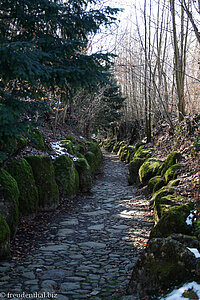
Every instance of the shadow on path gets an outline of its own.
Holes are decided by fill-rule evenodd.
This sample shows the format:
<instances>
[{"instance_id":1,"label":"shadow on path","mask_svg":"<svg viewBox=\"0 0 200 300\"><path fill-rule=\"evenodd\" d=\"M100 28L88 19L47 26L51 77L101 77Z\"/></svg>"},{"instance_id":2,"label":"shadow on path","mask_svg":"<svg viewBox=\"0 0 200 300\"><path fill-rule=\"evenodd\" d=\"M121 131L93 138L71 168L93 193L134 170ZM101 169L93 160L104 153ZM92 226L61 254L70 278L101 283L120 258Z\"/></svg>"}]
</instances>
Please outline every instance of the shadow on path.
<instances>
[{"instance_id":1,"label":"shadow on path","mask_svg":"<svg viewBox=\"0 0 200 300\"><path fill-rule=\"evenodd\" d=\"M95 183L90 194L82 196L82 205L77 205L74 210L61 213L58 219L52 220L51 227L52 231L51 235L52 241L42 243L39 249L32 250L28 256L20 260L0 263L0 289L8 299L7 292L18 294L25 292L31 294L33 299L38 298L36 293L45 295L45 299L52 298L61 299L123 299L124 292L130 277L133 266L141 249L145 247L152 224L151 213L147 208L148 202L140 196L136 195L136 187L127 185L127 169L123 162L119 161L117 156L104 151L104 168L103 173Z\"/></svg>"}]
</instances>

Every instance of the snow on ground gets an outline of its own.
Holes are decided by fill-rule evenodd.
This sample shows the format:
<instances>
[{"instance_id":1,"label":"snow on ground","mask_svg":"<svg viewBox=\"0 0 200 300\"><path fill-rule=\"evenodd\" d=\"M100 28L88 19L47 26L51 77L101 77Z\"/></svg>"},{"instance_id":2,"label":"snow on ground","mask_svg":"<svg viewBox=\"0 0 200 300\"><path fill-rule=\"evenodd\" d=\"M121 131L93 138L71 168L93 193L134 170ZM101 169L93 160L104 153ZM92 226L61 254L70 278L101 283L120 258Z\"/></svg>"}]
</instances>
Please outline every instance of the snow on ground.
<instances>
[{"instance_id":1,"label":"snow on ground","mask_svg":"<svg viewBox=\"0 0 200 300\"><path fill-rule=\"evenodd\" d=\"M187 247L187 249L191 251L195 256L196 258L200 258L200 254L198 250L199 249L193 248L191 248Z\"/></svg>"},{"instance_id":2,"label":"snow on ground","mask_svg":"<svg viewBox=\"0 0 200 300\"><path fill-rule=\"evenodd\" d=\"M192 226L193 224L193 220L194 214L192 210L186 220L186 224Z\"/></svg>"},{"instance_id":3,"label":"snow on ground","mask_svg":"<svg viewBox=\"0 0 200 300\"><path fill-rule=\"evenodd\" d=\"M159 298L160 300L164 299L171 300L177 300L182 299L186 300L187 299L191 299L182 296L185 291L191 289L197 294L199 300L200 298L200 284L197 284L194 280L193 282L187 283L183 285L183 286L178 289L173 290L170 294L166 295L165 297Z\"/></svg>"}]
</instances>

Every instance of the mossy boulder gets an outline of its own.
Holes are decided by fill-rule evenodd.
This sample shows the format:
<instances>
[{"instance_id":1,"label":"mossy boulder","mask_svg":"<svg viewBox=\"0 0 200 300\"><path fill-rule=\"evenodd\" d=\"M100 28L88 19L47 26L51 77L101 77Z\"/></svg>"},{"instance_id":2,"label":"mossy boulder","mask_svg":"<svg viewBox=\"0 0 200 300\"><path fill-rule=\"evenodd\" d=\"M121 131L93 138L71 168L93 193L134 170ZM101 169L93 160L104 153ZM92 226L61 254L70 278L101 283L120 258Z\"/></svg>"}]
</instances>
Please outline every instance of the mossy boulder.
<instances>
[{"instance_id":1,"label":"mossy boulder","mask_svg":"<svg viewBox=\"0 0 200 300\"><path fill-rule=\"evenodd\" d=\"M39 129L34 128L30 128L28 132L30 138L30 142L32 146L39 150L45 151L45 142L43 134Z\"/></svg>"},{"instance_id":2,"label":"mossy boulder","mask_svg":"<svg viewBox=\"0 0 200 300\"><path fill-rule=\"evenodd\" d=\"M32 169L28 162L25 159L21 158L22 159L15 160L11 162L7 165L7 169L8 171L13 177L16 181L17 182L20 194L19 197L19 212L24 215L36 212L38 207L38 190L35 183L35 179L34 178Z\"/></svg>"},{"instance_id":3,"label":"mossy boulder","mask_svg":"<svg viewBox=\"0 0 200 300\"><path fill-rule=\"evenodd\" d=\"M128 168L129 172L128 179L128 183L131 185L138 182L139 181L139 177L138 173L141 166L144 163L145 159L146 158L133 158L133 160L129 163Z\"/></svg>"},{"instance_id":4,"label":"mossy boulder","mask_svg":"<svg viewBox=\"0 0 200 300\"><path fill-rule=\"evenodd\" d=\"M122 161L125 161L128 151L128 145L124 145L126 146L122 146L119 151L119 156Z\"/></svg>"},{"instance_id":5,"label":"mossy boulder","mask_svg":"<svg viewBox=\"0 0 200 300\"><path fill-rule=\"evenodd\" d=\"M9 256L10 252L10 229L7 223L1 213L0 216L0 260L5 258Z\"/></svg>"},{"instance_id":6,"label":"mossy boulder","mask_svg":"<svg viewBox=\"0 0 200 300\"><path fill-rule=\"evenodd\" d=\"M68 153L72 155L74 155L74 153L73 144L71 140L63 140L61 141L63 145L67 150Z\"/></svg>"},{"instance_id":7,"label":"mossy boulder","mask_svg":"<svg viewBox=\"0 0 200 300\"><path fill-rule=\"evenodd\" d=\"M167 185L170 189L171 188L178 186L180 182L180 179L173 179L175 180L170 180Z\"/></svg>"},{"instance_id":8,"label":"mossy boulder","mask_svg":"<svg viewBox=\"0 0 200 300\"><path fill-rule=\"evenodd\" d=\"M163 176L167 170L167 169L173 165L177 164L181 159L181 155L180 152L176 151L172 151L167 157L163 164L161 172L161 176Z\"/></svg>"},{"instance_id":9,"label":"mossy boulder","mask_svg":"<svg viewBox=\"0 0 200 300\"><path fill-rule=\"evenodd\" d=\"M97 173L98 173L99 166L98 166L96 161L96 157L94 153L90 151L88 151L85 155L85 157L91 169L92 175L96 174Z\"/></svg>"},{"instance_id":10,"label":"mossy boulder","mask_svg":"<svg viewBox=\"0 0 200 300\"><path fill-rule=\"evenodd\" d=\"M145 146L145 142L139 141L139 142L135 144L135 150L137 151L141 146Z\"/></svg>"},{"instance_id":11,"label":"mossy boulder","mask_svg":"<svg viewBox=\"0 0 200 300\"><path fill-rule=\"evenodd\" d=\"M70 197L76 194L79 188L79 176L74 163L67 155L63 155L59 157L54 161L54 165L56 182L58 185L60 193L63 197Z\"/></svg>"},{"instance_id":12,"label":"mossy boulder","mask_svg":"<svg viewBox=\"0 0 200 300\"><path fill-rule=\"evenodd\" d=\"M165 182L163 178L160 176L155 176L151 178L148 182L148 188L151 193L154 193L159 190L164 186L165 186Z\"/></svg>"},{"instance_id":13,"label":"mossy boulder","mask_svg":"<svg viewBox=\"0 0 200 300\"><path fill-rule=\"evenodd\" d=\"M96 170L95 172L96 174L101 173L102 169L103 156L100 148L98 144L99 143L93 142L95 141L90 141L88 145L89 146L88 151L92 152L95 155L96 159Z\"/></svg>"},{"instance_id":14,"label":"mossy boulder","mask_svg":"<svg viewBox=\"0 0 200 300\"><path fill-rule=\"evenodd\" d=\"M181 206L172 206L167 212L163 214L159 221L154 227L151 232L150 236L151 238L160 237L166 237L174 233L179 233L186 234L190 235L191 231L191 226L190 226L186 224L186 220L189 214L190 214L190 210L194 207L192 203L189 203Z\"/></svg>"},{"instance_id":15,"label":"mossy boulder","mask_svg":"<svg viewBox=\"0 0 200 300\"><path fill-rule=\"evenodd\" d=\"M0 169L0 212L7 223L13 236L16 231L17 225L18 225L19 211L19 201L18 203L19 195L19 191L18 186L16 181L6 170L2 169Z\"/></svg>"},{"instance_id":16,"label":"mossy boulder","mask_svg":"<svg viewBox=\"0 0 200 300\"><path fill-rule=\"evenodd\" d=\"M148 158L142 165L139 170L139 174L140 182L144 185L146 185L150 179L156 175L161 163L160 162L160 161L155 158Z\"/></svg>"},{"instance_id":17,"label":"mossy boulder","mask_svg":"<svg viewBox=\"0 0 200 300\"><path fill-rule=\"evenodd\" d=\"M139 147L136 152L134 156L134 158L149 158L153 155L152 154L153 149L149 148L151 149L146 149L144 145L143 145Z\"/></svg>"},{"instance_id":18,"label":"mossy boulder","mask_svg":"<svg viewBox=\"0 0 200 300\"><path fill-rule=\"evenodd\" d=\"M160 290L165 290L171 287L173 287L186 281L192 279L193 275L192 270L196 268L196 263L194 258L194 254L187 249L183 244L176 240L170 237L166 238L156 238L149 241L147 246L145 250L141 255L134 266L131 279L128 286L127 292L132 295L139 299L143 299L146 295L158 298Z\"/></svg>"},{"instance_id":19,"label":"mossy boulder","mask_svg":"<svg viewBox=\"0 0 200 300\"><path fill-rule=\"evenodd\" d=\"M78 171L79 177L79 186L81 191L84 192L89 192L92 186L92 182L91 169L86 159L84 158L78 158L75 162L76 170Z\"/></svg>"},{"instance_id":20,"label":"mossy boulder","mask_svg":"<svg viewBox=\"0 0 200 300\"><path fill-rule=\"evenodd\" d=\"M115 153L119 153L118 152L121 146L121 142L115 142L114 147L113 145L113 150L111 150Z\"/></svg>"},{"instance_id":21,"label":"mossy boulder","mask_svg":"<svg viewBox=\"0 0 200 300\"><path fill-rule=\"evenodd\" d=\"M135 152L135 147L131 145L129 145L127 151L127 153L125 159L126 163L128 163L133 159Z\"/></svg>"},{"instance_id":22,"label":"mossy boulder","mask_svg":"<svg viewBox=\"0 0 200 300\"><path fill-rule=\"evenodd\" d=\"M180 163L173 165L167 169L164 175L165 182L168 183L168 182L177 178L177 172L181 169L182 165L183 164Z\"/></svg>"},{"instance_id":23,"label":"mossy boulder","mask_svg":"<svg viewBox=\"0 0 200 300\"><path fill-rule=\"evenodd\" d=\"M167 195L162 197L154 203L154 220L156 225L160 219L163 215L165 213L173 206L180 206L179 202L181 197L177 197L173 195Z\"/></svg>"},{"instance_id":24,"label":"mossy boulder","mask_svg":"<svg viewBox=\"0 0 200 300\"><path fill-rule=\"evenodd\" d=\"M53 210L58 206L59 202L59 192L58 187L56 183L54 169L52 162L50 158L51 157L41 156L27 156L25 158L29 164L30 164L33 171L33 173L36 185L38 189L39 199L39 209L42 211L48 211Z\"/></svg>"}]
</instances>

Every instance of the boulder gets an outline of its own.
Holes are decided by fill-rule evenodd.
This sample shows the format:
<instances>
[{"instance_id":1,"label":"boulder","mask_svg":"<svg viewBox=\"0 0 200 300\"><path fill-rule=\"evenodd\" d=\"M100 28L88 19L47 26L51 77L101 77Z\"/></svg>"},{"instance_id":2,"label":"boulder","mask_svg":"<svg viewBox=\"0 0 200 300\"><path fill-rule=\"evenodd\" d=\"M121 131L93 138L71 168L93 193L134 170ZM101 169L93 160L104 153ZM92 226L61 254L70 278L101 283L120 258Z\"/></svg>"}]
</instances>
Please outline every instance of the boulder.
<instances>
[{"instance_id":1,"label":"boulder","mask_svg":"<svg viewBox=\"0 0 200 300\"><path fill-rule=\"evenodd\" d=\"M190 235L191 231L191 226L190 226L186 224L186 220L190 212L193 207L193 203L187 203L187 204L180 206L173 206L168 210L164 213L158 222L153 228L150 234L150 238L161 237L167 237L172 234L175 233L179 233L186 234Z\"/></svg>"},{"instance_id":2,"label":"boulder","mask_svg":"<svg viewBox=\"0 0 200 300\"><path fill-rule=\"evenodd\" d=\"M49 211L53 210L58 206L59 202L59 192L58 187L56 183L55 178L54 168L51 160L50 157L40 156L27 156L25 158L29 164L30 164L33 171L33 173L36 185L38 189L39 199L39 210L44 211Z\"/></svg>"},{"instance_id":3,"label":"boulder","mask_svg":"<svg viewBox=\"0 0 200 300\"><path fill-rule=\"evenodd\" d=\"M148 158L142 165L139 170L139 174L140 182L144 185L146 185L150 179L156 175L161 163L160 162L160 161L155 158Z\"/></svg>"},{"instance_id":4,"label":"boulder","mask_svg":"<svg viewBox=\"0 0 200 300\"><path fill-rule=\"evenodd\" d=\"M155 238L149 241L147 247L138 260L135 265L133 270L131 279L128 286L127 292L141 299L146 296L158 296L158 292L161 290L165 290L169 288L191 279L193 275L193 270L196 266L195 258L193 253L186 248L183 244L176 240L171 237L166 238Z\"/></svg>"},{"instance_id":5,"label":"boulder","mask_svg":"<svg viewBox=\"0 0 200 300\"><path fill-rule=\"evenodd\" d=\"M19 191L18 186L16 181L6 170L2 169L0 169L0 212L7 223L10 229L11 233L11 236L15 234L18 223L19 213L19 201L18 203L19 195Z\"/></svg>"},{"instance_id":6,"label":"boulder","mask_svg":"<svg viewBox=\"0 0 200 300\"><path fill-rule=\"evenodd\" d=\"M173 165L167 169L164 175L165 182L168 183L168 182L177 178L177 172L181 169L182 165L183 164L180 163Z\"/></svg>"},{"instance_id":7,"label":"boulder","mask_svg":"<svg viewBox=\"0 0 200 300\"><path fill-rule=\"evenodd\" d=\"M135 147L131 145L130 146L129 144L128 149L125 159L126 163L128 163L133 159L135 152Z\"/></svg>"},{"instance_id":8,"label":"boulder","mask_svg":"<svg viewBox=\"0 0 200 300\"><path fill-rule=\"evenodd\" d=\"M162 166L161 175L162 176L164 175L168 168L175 164L181 160L181 156L180 152L176 151L172 151L167 157Z\"/></svg>"},{"instance_id":9,"label":"boulder","mask_svg":"<svg viewBox=\"0 0 200 300\"><path fill-rule=\"evenodd\" d=\"M79 186L79 176L74 163L67 155L64 155L60 156L55 160L53 166L54 164L56 182L59 188L60 194L64 197L69 197L73 196L77 193Z\"/></svg>"},{"instance_id":10,"label":"boulder","mask_svg":"<svg viewBox=\"0 0 200 300\"><path fill-rule=\"evenodd\" d=\"M92 186L92 182L91 169L86 159L84 158L79 158L75 161L75 165L77 172L78 170L79 178L79 187L82 192L89 192Z\"/></svg>"},{"instance_id":11,"label":"boulder","mask_svg":"<svg viewBox=\"0 0 200 300\"><path fill-rule=\"evenodd\" d=\"M134 156L134 158L148 158L152 156L152 153L153 149L149 148L151 149L146 149L144 145L143 145L139 147L136 152Z\"/></svg>"},{"instance_id":12,"label":"boulder","mask_svg":"<svg viewBox=\"0 0 200 300\"><path fill-rule=\"evenodd\" d=\"M61 141L63 145L67 150L68 153L72 155L74 155L74 153L73 144L71 140L63 140Z\"/></svg>"},{"instance_id":13,"label":"boulder","mask_svg":"<svg viewBox=\"0 0 200 300\"><path fill-rule=\"evenodd\" d=\"M122 161L125 161L128 151L128 145L124 145L126 146L122 146L119 151L118 154L119 152L119 156Z\"/></svg>"},{"instance_id":14,"label":"boulder","mask_svg":"<svg viewBox=\"0 0 200 300\"><path fill-rule=\"evenodd\" d=\"M7 171L11 174L16 181L17 182L20 194L19 197L19 212L24 215L25 215L36 212L38 207L38 190L35 183L35 179L34 178L32 169L28 162L25 159L21 158L22 159L15 160L7 164Z\"/></svg>"},{"instance_id":15,"label":"boulder","mask_svg":"<svg viewBox=\"0 0 200 300\"><path fill-rule=\"evenodd\" d=\"M10 252L10 229L7 223L3 217L1 213L0 216L0 260L1 260L9 256Z\"/></svg>"},{"instance_id":16,"label":"boulder","mask_svg":"<svg viewBox=\"0 0 200 300\"><path fill-rule=\"evenodd\" d=\"M30 138L30 142L32 146L39 150L45 151L45 142L44 137L42 133L39 129L34 128L30 128L28 132Z\"/></svg>"},{"instance_id":17,"label":"boulder","mask_svg":"<svg viewBox=\"0 0 200 300\"><path fill-rule=\"evenodd\" d=\"M155 192L159 190L164 186L165 186L165 182L163 178L160 176L155 176L151 178L148 182L148 188L150 192L154 194Z\"/></svg>"},{"instance_id":18,"label":"boulder","mask_svg":"<svg viewBox=\"0 0 200 300\"><path fill-rule=\"evenodd\" d=\"M92 141L89 141L88 144L89 149L87 150L91 152L95 155L96 159L96 174L99 173L101 173L102 169L103 156L101 150L99 146L96 142Z\"/></svg>"},{"instance_id":19,"label":"boulder","mask_svg":"<svg viewBox=\"0 0 200 300\"><path fill-rule=\"evenodd\" d=\"M131 185L138 182L136 181L139 181L139 177L138 173L141 166L144 163L145 159L146 158L133 158L133 160L129 163L128 168L129 172L128 179L128 183Z\"/></svg>"}]
</instances>

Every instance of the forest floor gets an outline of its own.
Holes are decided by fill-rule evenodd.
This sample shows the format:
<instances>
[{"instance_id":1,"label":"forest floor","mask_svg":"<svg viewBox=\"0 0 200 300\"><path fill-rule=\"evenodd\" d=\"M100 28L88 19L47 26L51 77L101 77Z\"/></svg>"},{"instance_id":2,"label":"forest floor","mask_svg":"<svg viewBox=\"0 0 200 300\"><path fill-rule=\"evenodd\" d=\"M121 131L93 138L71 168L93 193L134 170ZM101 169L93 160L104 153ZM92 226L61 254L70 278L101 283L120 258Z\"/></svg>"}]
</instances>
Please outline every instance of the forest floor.
<instances>
[{"instance_id":1,"label":"forest floor","mask_svg":"<svg viewBox=\"0 0 200 300\"><path fill-rule=\"evenodd\" d=\"M127 179L128 168L113 154L103 151L104 157L104 164L103 173L96 179L90 194L80 195L68 202L67 207L63 202L55 213L44 214L29 222L25 221L21 223L20 228L13 242L12 251L12 258L8 261L0 263L0 296L12 299L12 294L32 294L32 299L38 298L37 293L45 293L45 298L55 298L59 300L76 299L129 299L125 294L125 290L129 281L134 264L141 251L145 248L152 225L152 213L148 206L149 202L142 195L137 193L137 186L128 186Z\"/></svg>"}]
</instances>

